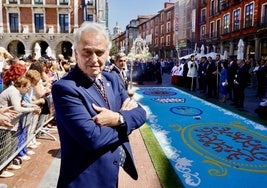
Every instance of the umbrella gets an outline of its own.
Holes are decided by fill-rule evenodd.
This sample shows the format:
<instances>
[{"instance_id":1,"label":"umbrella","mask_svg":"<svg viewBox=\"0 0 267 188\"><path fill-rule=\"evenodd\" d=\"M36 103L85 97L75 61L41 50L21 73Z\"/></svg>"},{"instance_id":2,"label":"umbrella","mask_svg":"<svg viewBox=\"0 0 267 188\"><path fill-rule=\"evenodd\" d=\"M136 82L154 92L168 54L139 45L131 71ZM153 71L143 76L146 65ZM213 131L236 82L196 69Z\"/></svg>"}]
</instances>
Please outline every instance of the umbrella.
<instances>
[{"instance_id":1,"label":"umbrella","mask_svg":"<svg viewBox=\"0 0 267 188\"><path fill-rule=\"evenodd\" d=\"M217 55L220 55L221 60L223 57L224 56L215 52L211 52L207 54L204 56L209 57L209 56L213 59L215 59Z\"/></svg>"},{"instance_id":2,"label":"umbrella","mask_svg":"<svg viewBox=\"0 0 267 188\"><path fill-rule=\"evenodd\" d=\"M48 46L46 50L46 53L48 57L52 57L52 51L50 46Z\"/></svg>"},{"instance_id":3,"label":"umbrella","mask_svg":"<svg viewBox=\"0 0 267 188\"><path fill-rule=\"evenodd\" d=\"M191 57L191 55L197 55L194 53L190 54L189 54L182 57L179 57L179 60L186 59L190 59Z\"/></svg>"},{"instance_id":4,"label":"umbrella","mask_svg":"<svg viewBox=\"0 0 267 188\"><path fill-rule=\"evenodd\" d=\"M200 50L201 50L200 53L202 55L204 55L204 52L205 48L203 44L202 43Z\"/></svg>"},{"instance_id":5,"label":"umbrella","mask_svg":"<svg viewBox=\"0 0 267 188\"><path fill-rule=\"evenodd\" d=\"M242 39L240 39L238 43L237 60L238 59L239 60L243 60L244 58L244 43Z\"/></svg>"},{"instance_id":6,"label":"umbrella","mask_svg":"<svg viewBox=\"0 0 267 188\"><path fill-rule=\"evenodd\" d=\"M225 61L228 57L228 53L226 49L224 52L223 58Z\"/></svg>"},{"instance_id":7,"label":"umbrella","mask_svg":"<svg viewBox=\"0 0 267 188\"><path fill-rule=\"evenodd\" d=\"M36 42L35 44L34 51L35 55L35 59L39 59L41 56L41 48L39 44L39 43Z\"/></svg>"}]
</instances>

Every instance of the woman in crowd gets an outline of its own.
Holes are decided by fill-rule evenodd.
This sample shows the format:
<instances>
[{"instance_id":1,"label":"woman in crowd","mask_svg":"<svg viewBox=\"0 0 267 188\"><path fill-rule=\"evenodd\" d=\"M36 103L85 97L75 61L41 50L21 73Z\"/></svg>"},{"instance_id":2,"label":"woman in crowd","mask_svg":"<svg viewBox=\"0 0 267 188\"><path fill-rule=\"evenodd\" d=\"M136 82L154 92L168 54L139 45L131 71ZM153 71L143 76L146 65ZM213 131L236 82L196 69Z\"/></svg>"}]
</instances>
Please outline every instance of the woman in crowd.
<instances>
[{"instance_id":1,"label":"woman in crowd","mask_svg":"<svg viewBox=\"0 0 267 188\"><path fill-rule=\"evenodd\" d=\"M48 116L46 115L50 113L50 109L49 108L52 98L50 94L51 94L51 88L53 80L45 73L45 67L43 63L44 62L38 61L34 61L29 68L29 70L36 70L40 73L41 77L40 81L38 83L34 88L34 92L33 92L31 100L33 101L37 100L44 99L45 103L42 106L42 111L38 120L37 129L43 124ZM33 145L29 146L32 148L36 148L38 146L38 142Z\"/></svg>"},{"instance_id":2,"label":"woman in crowd","mask_svg":"<svg viewBox=\"0 0 267 188\"><path fill-rule=\"evenodd\" d=\"M34 93L39 92L40 87L38 85L41 79L41 77L40 73L36 70L31 70L31 69L27 71L25 75L31 82L31 86L32 86L29 90L24 96L25 103L26 102L31 103L37 105L42 109L42 106L45 105L45 99L43 98L36 99L34 96ZM28 144L29 148L33 149L40 145L40 142L37 142L36 137L34 136L39 118L40 115L38 114L33 114L31 124L32 125L28 127L27 136L28 138L32 138L30 143ZM31 155L36 154L31 150L26 153L29 155Z\"/></svg>"},{"instance_id":3,"label":"woman in crowd","mask_svg":"<svg viewBox=\"0 0 267 188\"><path fill-rule=\"evenodd\" d=\"M227 89L228 83L227 79L228 75L228 69L227 71L228 63L227 61L223 61L221 64L220 78L219 85L219 91L221 95L221 97L220 102L225 103L226 101Z\"/></svg>"},{"instance_id":4,"label":"woman in crowd","mask_svg":"<svg viewBox=\"0 0 267 188\"><path fill-rule=\"evenodd\" d=\"M17 79L25 73L27 69L26 70L26 66L20 63L18 59L13 59L8 63L10 63L10 67L4 72L3 73L2 77L3 81L3 90L7 88L9 86Z\"/></svg>"},{"instance_id":5,"label":"woman in crowd","mask_svg":"<svg viewBox=\"0 0 267 188\"><path fill-rule=\"evenodd\" d=\"M22 95L26 93L29 89L31 87L31 83L29 79L28 79L24 76L22 76L17 79L13 81L13 83L0 94L0 106L4 107L13 106L14 110L20 113L31 113L31 112L39 114L42 110L37 106L27 105L26 103L22 103ZM3 147L5 152L5 160L9 158L11 154L15 153L16 150L22 146L23 138L25 136L25 132L24 132L22 127L18 127L23 125L22 124L21 122L16 124L19 126L12 128L15 130L13 131L7 130L1 131L1 138L10 142L5 142ZM14 169L18 169L21 167L19 166L12 165L8 168ZM19 157L25 157L21 159L23 160L30 159L26 156L28 155L24 155ZM7 175L7 178L10 174L12 176L13 175L7 172L4 172L3 176ZM19 117L23 118L23 115ZM18 133L16 132L19 131Z\"/></svg>"}]
</instances>

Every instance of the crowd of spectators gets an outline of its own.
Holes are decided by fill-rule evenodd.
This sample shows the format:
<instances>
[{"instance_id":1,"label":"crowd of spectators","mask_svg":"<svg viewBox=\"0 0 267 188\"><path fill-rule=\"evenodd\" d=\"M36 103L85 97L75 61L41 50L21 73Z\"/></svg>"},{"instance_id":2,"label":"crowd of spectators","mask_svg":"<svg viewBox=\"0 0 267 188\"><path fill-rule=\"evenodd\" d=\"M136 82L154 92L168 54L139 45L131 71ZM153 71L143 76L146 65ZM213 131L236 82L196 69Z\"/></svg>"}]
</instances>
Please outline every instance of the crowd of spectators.
<instances>
[{"instance_id":1,"label":"crowd of spectators","mask_svg":"<svg viewBox=\"0 0 267 188\"><path fill-rule=\"evenodd\" d=\"M258 98L259 105L265 107L267 106L266 92L267 80L267 59L262 59L257 62L252 59L244 60L238 59L234 56L230 56L223 61L218 53L214 59L210 55L209 57L203 56L199 59L195 59L195 55L192 55L190 59L182 59L178 62L176 62L171 71L172 79L171 81L173 85L187 89L193 92L197 91L203 94L205 97L217 99L224 104L228 100L232 102L229 104L239 109L244 109L245 91L246 87L251 87L255 88L257 92L256 94Z\"/></svg>"},{"instance_id":2,"label":"crowd of spectators","mask_svg":"<svg viewBox=\"0 0 267 188\"><path fill-rule=\"evenodd\" d=\"M165 73L169 74L171 70L171 69L174 65L174 61L171 59L163 59L153 58L146 60L137 58L133 61L127 61L127 75L130 79L130 74L132 74L132 80L140 85L143 85L145 81L146 82L154 82L157 84L162 84L162 75Z\"/></svg>"},{"instance_id":3,"label":"crowd of spectators","mask_svg":"<svg viewBox=\"0 0 267 188\"><path fill-rule=\"evenodd\" d=\"M44 56L38 59L31 56L25 57L13 57L7 50L0 46L0 71L1 75L0 108L1 115L0 116L0 178L6 178L14 176L14 170L20 170L22 161L28 161L35 154L34 149L38 147L41 143L36 140L37 132L36 132L45 121L52 116L53 103L51 93L51 88L52 84L66 74L71 69L71 65L75 62L66 59L61 54L56 58ZM8 164L3 167L7 160Z\"/></svg>"}]
</instances>

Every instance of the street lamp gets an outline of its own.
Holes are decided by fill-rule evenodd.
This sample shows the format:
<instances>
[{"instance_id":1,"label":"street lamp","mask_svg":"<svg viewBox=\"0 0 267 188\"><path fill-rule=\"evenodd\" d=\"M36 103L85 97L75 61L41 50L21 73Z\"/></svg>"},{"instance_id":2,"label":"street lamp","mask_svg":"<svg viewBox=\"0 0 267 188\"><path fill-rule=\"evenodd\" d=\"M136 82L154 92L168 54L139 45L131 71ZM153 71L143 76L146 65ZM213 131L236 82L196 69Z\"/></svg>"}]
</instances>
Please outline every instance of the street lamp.
<instances>
[{"instance_id":1,"label":"street lamp","mask_svg":"<svg viewBox=\"0 0 267 188\"><path fill-rule=\"evenodd\" d=\"M179 62L179 43L177 41L176 48L175 46L177 53L177 58Z\"/></svg>"}]
</instances>

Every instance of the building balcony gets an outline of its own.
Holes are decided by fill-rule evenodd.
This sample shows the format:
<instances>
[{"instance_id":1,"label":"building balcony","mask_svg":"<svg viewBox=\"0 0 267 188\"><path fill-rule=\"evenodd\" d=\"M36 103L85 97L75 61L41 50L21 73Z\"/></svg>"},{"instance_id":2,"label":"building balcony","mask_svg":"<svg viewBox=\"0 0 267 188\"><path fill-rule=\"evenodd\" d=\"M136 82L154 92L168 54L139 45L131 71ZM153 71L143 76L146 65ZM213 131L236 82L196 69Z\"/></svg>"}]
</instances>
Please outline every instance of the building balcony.
<instances>
[{"instance_id":1,"label":"building balcony","mask_svg":"<svg viewBox=\"0 0 267 188\"><path fill-rule=\"evenodd\" d=\"M203 8L207 6L207 1L206 0L202 0L200 3L200 8Z\"/></svg>"},{"instance_id":2,"label":"building balcony","mask_svg":"<svg viewBox=\"0 0 267 188\"><path fill-rule=\"evenodd\" d=\"M257 22L256 26L259 28L266 28L267 30L267 16L263 16L260 21Z\"/></svg>"}]
</instances>

